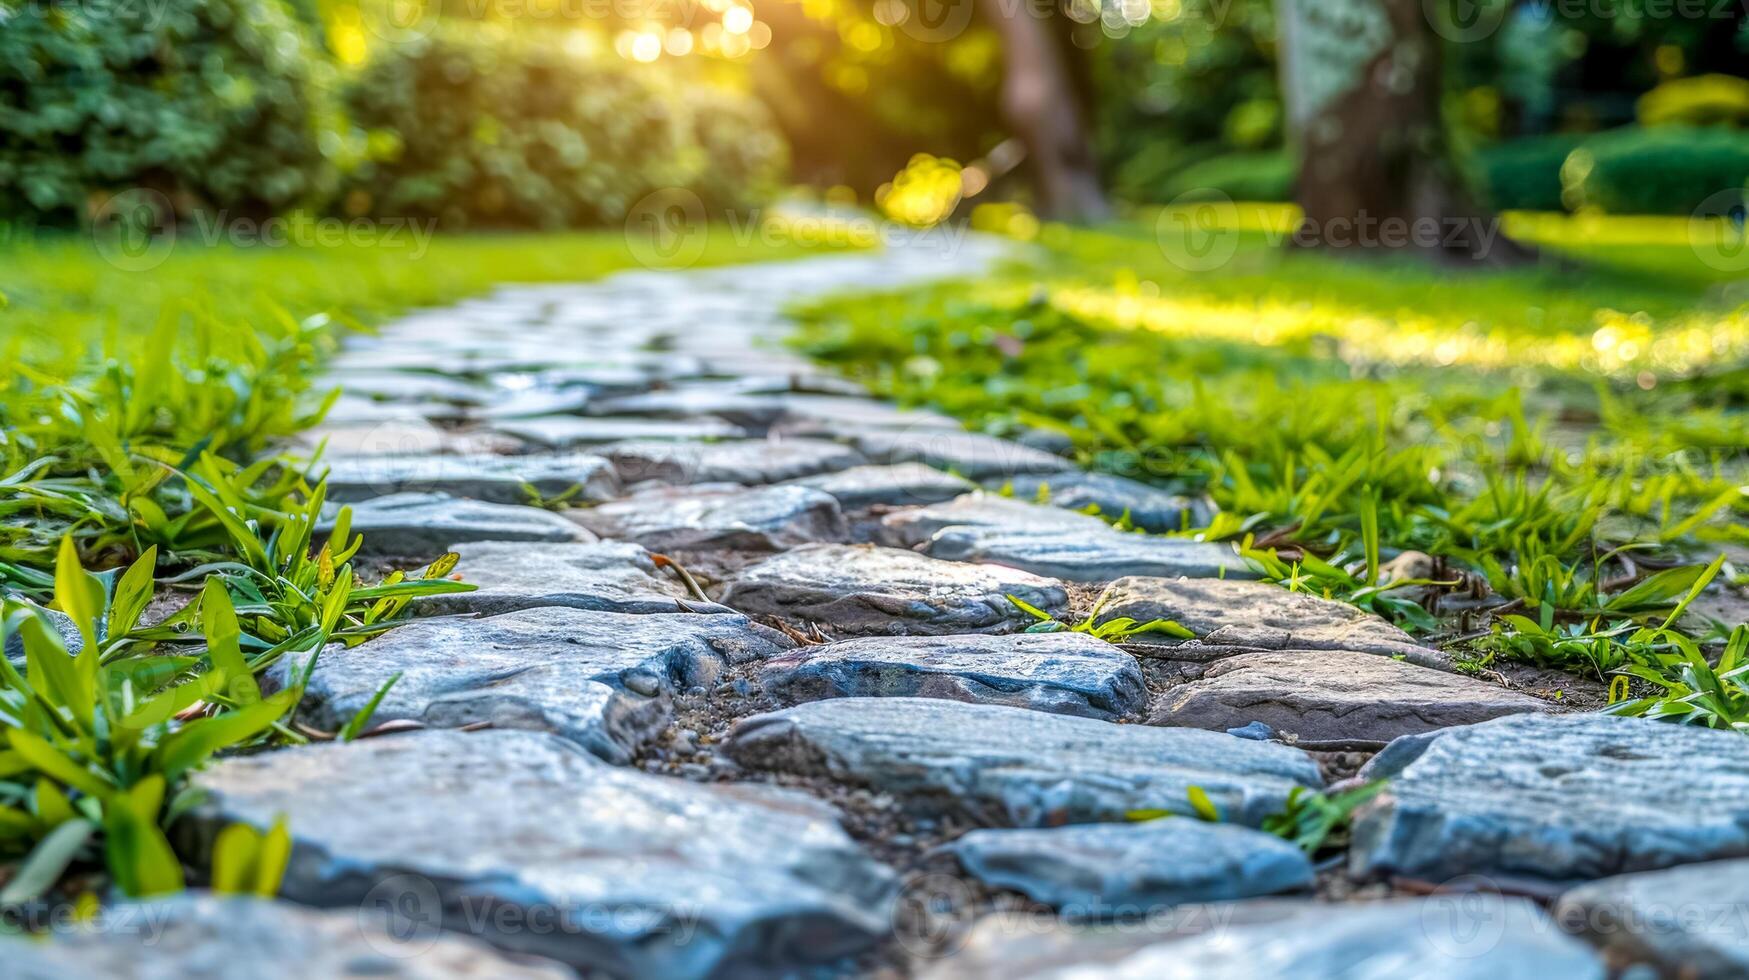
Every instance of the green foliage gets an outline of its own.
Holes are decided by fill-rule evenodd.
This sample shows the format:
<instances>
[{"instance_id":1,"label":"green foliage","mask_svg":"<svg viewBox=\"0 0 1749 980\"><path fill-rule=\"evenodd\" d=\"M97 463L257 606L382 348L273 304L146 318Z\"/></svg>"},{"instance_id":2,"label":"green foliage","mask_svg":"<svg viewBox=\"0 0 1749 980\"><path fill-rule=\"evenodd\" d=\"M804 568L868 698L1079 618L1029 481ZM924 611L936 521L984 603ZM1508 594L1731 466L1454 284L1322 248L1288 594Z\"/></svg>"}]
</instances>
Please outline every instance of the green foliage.
<instances>
[{"instance_id":1,"label":"green foliage","mask_svg":"<svg viewBox=\"0 0 1749 980\"><path fill-rule=\"evenodd\" d=\"M1749 79L1717 74L1707 74L1702 76L1674 79L1664 82L1641 97L1636 105L1640 122L1646 126L1676 125L1697 126L1749 126Z\"/></svg>"},{"instance_id":2,"label":"green foliage","mask_svg":"<svg viewBox=\"0 0 1749 980\"><path fill-rule=\"evenodd\" d=\"M56 603L76 624L85 642L77 654L69 654L58 633L37 610L9 599L0 606L0 638L20 637L24 653L24 671L7 658L0 666L0 856L24 858L0 900L8 904L33 898L50 888L71 864L100 857L118 886L128 895L145 896L181 890L184 873L164 831L196 801L186 777L216 753L262 742L296 705L302 691L294 687L264 698L236 646L235 615L224 589L209 587L203 599L207 635L181 637L191 652L164 652L156 645L113 630L137 619L154 555L149 552L122 577L108 598L101 580L80 568L71 539L63 539L56 571ZM262 873L255 879L265 888L277 886L278 875Z\"/></svg>"},{"instance_id":3,"label":"green foliage","mask_svg":"<svg viewBox=\"0 0 1749 980\"><path fill-rule=\"evenodd\" d=\"M1007 595L1008 600L1018 608L1037 619L1036 623L1024 632L1033 633L1079 632L1113 643L1119 643L1141 634L1156 633L1184 640L1195 639L1195 634L1175 621L1158 618L1142 624L1130 617L1118 617L1102 623L1095 623L1104 603L1098 604L1083 621L1071 624L1057 620L1048 613L1012 595Z\"/></svg>"},{"instance_id":4,"label":"green foliage","mask_svg":"<svg viewBox=\"0 0 1749 980\"><path fill-rule=\"evenodd\" d=\"M293 20L279 0L162 0L150 4L70 5L7 2L0 11L0 217L36 216L57 224L89 220L112 193L137 187L156 193L132 201L152 211L221 208L260 216L300 205L321 205L334 188L334 170L323 149L338 136L339 123L323 99L328 69L304 26ZM98 216L158 223L173 219L170 214Z\"/></svg>"},{"instance_id":5,"label":"green foliage","mask_svg":"<svg viewBox=\"0 0 1749 980\"><path fill-rule=\"evenodd\" d=\"M1209 523L1173 536L1232 542L1264 580L1373 611L1437 642L1465 637L1459 651L1525 657L1601 675L1627 662L1619 643L1637 630L1655 626L1723 568L1703 564L1725 542L1749 542L1749 498L1738 448L1749 431L1736 396L1716 385L1739 369L1741 355L1719 353L1717 339L1741 328L1740 314L1707 298L1708 273L1681 244L1682 257L1650 244L1634 253L1658 274L1524 272L1451 278L1419 266L1361 265L1270 249L1262 239L1240 234L1234 258L1221 268L1187 272L1123 233L1045 229L1052 277L1025 266L974 284L828 301L809 310L802 346L906 403L931 405L998 436L1032 426L1066 435L1082 464L1205 498L1217 507ZM1642 329L1653 345L1692 329L1710 353L1684 367L1709 374L1674 379L1646 360L1618 378L1595 361L1600 341L1619 329ZM1384 558L1408 551L1429 554L1436 571L1385 579ZM1490 634L1490 608L1517 617Z\"/></svg>"},{"instance_id":6,"label":"green foliage","mask_svg":"<svg viewBox=\"0 0 1749 980\"><path fill-rule=\"evenodd\" d=\"M1296 786L1290 792L1283 811L1264 819L1260 829L1278 836L1313 855L1325 847L1346 846L1347 829L1356 810L1388 787L1388 781L1376 780L1332 794L1327 794Z\"/></svg>"},{"instance_id":7,"label":"green foliage","mask_svg":"<svg viewBox=\"0 0 1749 980\"><path fill-rule=\"evenodd\" d=\"M1275 202L1292 200L1296 176L1294 159L1284 151L1225 153L1194 163L1179 170L1163 183L1159 192L1161 201L1192 201L1200 199L1219 199L1218 194L1235 201L1256 201Z\"/></svg>"},{"instance_id":8,"label":"green foliage","mask_svg":"<svg viewBox=\"0 0 1749 980\"><path fill-rule=\"evenodd\" d=\"M706 208L744 207L771 191L783 164L783 145L763 115L727 93L712 93L693 102L684 97L675 80L654 69L581 58L557 38L488 24L441 25L431 36L381 48L347 88L346 101L354 122L367 133L368 158L353 177L353 198L361 197L372 214L437 218L450 226L507 226L555 228L619 223L642 197L665 188L692 188L706 198Z\"/></svg>"},{"instance_id":9,"label":"green foliage","mask_svg":"<svg viewBox=\"0 0 1749 980\"><path fill-rule=\"evenodd\" d=\"M1709 660L1696 642L1673 629L1645 630L1630 640L1654 647L1634 658L1635 662L1618 668L1618 676L1644 681L1653 691L1644 697L1616 701L1606 710L1618 714L1647 717L1749 733L1749 626L1736 627L1715 663Z\"/></svg>"},{"instance_id":10,"label":"green foliage","mask_svg":"<svg viewBox=\"0 0 1749 980\"><path fill-rule=\"evenodd\" d=\"M1620 214L1690 214L1719 192L1731 192L1739 202L1749 174L1749 133L1726 129L1699 129L1675 125L1648 129L1624 128L1591 138L1569 156L1561 171L1566 201L1571 208L1587 207Z\"/></svg>"},{"instance_id":11,"label":"green foliage","mask_svg":"<svg viewBox=\"0 0 1749 980\"><path fill-rule=\"evenodd\" d=\"M1477 190L1493 208L1559 212L1564 209L1561 169L1569 154L1584 142L1585 137L1577 134L1551 134L1512 140L1478 149L1471 163Z\"/></svg>"}]
</instances>

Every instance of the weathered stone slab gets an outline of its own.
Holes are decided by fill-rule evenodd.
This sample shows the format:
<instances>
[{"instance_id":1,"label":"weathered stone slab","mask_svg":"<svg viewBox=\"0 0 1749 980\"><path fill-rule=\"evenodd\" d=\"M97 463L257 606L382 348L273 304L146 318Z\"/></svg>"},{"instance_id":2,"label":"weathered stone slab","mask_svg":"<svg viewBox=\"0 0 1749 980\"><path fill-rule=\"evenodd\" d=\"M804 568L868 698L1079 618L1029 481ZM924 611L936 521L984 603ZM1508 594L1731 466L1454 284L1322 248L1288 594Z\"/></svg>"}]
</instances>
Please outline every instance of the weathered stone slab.
<instances>
[{"instance_id":1,"label":"weathered stone slab","mask_svg":"<svg viewBox=\"0 0 1749 980\"><path fill-rule=\"evenodd\" d=\"M5 597L32 606L35 615L42 618L60 637L68 652L76 654L83 649L83 636L72 618L57 610L44 608L18 596L9 595ZM16 633L8 633L5 638L3 652L7 659L22 662L26 655L22 636Z\"/></svg>"},{"instance_id":2,"label":"weathered stone slab","mask_svg":"<svg viewBox=\"0 0 1749 980\"><path fill-rule=\"evenodd\" d=\"M756 486L847 469L866 462L856 451L835 443L806 439L725 441L712 443L641 441L617 443L601 447L599 453L611 460L623 483L629 486L649 480L672 485L727 483Z\"/></svg>"},{"instance_id":3,"label":"weathered stone slab","mask_svg":"<svg viewBox=\"0 0 1749 980\"><path fill-rule=\"evenodd\" d=\"M906 429L868 429L850 436L850 443L873 461L885 463L921 462L980 482L1007 478L1026 473L1057 472L1072 469L1072 464L1063 458L1013 442L984 434L927 427Z\"/></svg>"},{"instance_id":4,"label":"weathered stone slab","mask_svg":"<svg viewBox=\"0 0 1749 980\"><path fill-rule=\"evenodd\" d=\"M1100 517L1116 522L1127 513L1132 525L1151 531L1169 532L1202 525L1196 505L1190 498L1170 493L1134 480L1110 474L1071 471L1055 474L1019 474L1004 482L1017 500L1039 501L1053 506L1079 512L1097 506Z\"/></svg>"},{"instance_id":5,"label":"weathered stone slab","mask_svg":"<svg viewBox=\"0 0 1749 980\"><path fill-rule=\"evenodd\" d=\"M565 544L533 544L494 542L457 543L450 548L462 557L457 572L462 581L478 586L477 591L429 597L416 601L415 608L421 615L475 613L487 616L542 607L558 607L633 614L733 612L727 607L694 598L676 578L657 569L645 548L624 541Z\"/></svg>"},{"instance_id":6,"label":"weathered stone slab","mask_svg":"<svg viewBox=\"0 0 1749 980\"><path fill-rule=\"evenodd\" d=\"M1397 657L1426 666L1449 666L1446 656L1416 643L1406 633L1382 619L1344 603L1286 589L1268 582L1136 576L1113 581L1099 599L1098 623L1128 617L1144 623L1158 618L1174 621L1198 635L1196 641L1180 641L1161 634L1144 634L1131 641L1139 645L1175 648L1159 651L1162 657L1199 661L1216 659L1243 650L1337 650Z\"/></svg>"},{"instance_id":7,"label":"weathered stone slab","mask_svg":"<svg viewBox=\"0 0 1749 980\"><path fill-rule=\"evenodd\" d=\"M1229 824L1208 823L1191 818L1169 818L1137 823L1103 823L1041 829L984 829L971 831L945 847L973 877L989 884L1022 893L1072 919L1114 920L1142 917L1161 906L1240 899L1310 888L1315 875L1305 852L1277 836Z\"/></svg>"},{"instance_id":8,"label":"weathered stone slab","mask_svg":"<svg viewBox=\"0 0 1749 980\"><path fill-rule=\"evenodd\" d=\"M1097 582L1136 574L1158 574L1204 576L1254 574L1228 546L1120 532L1100 518L1055 507L979 492L946 503L892 513L882 519L881 541L898 547L918 547L931 556L951 560L1002 564L1070 581Z\"/></svg>"},{"instance_id":9,"label":"weathered stone slab","mask_svg":"<svg viewBox=\"0 0 1749 980\"><path fill-rule=\"evenodd\" d=\"M403 492L437 492L497 503L527 503L529 486L543 496L554 497L581 486L580 490L571 500L578 502L600 502L617 497L620 488L612 465L603 457L585 454L536 454L517 456L489 455L443 456L420 455L340 457L327 462L327 499L343 503Z\"/></svg>"},{"instance_id":10,"label":"weathered stone slab","mask_svg":"<svg viewBox=\"0 0 1749 980\"><path fill-rule=\"evenodd\" d=\"M639 415L648 417L680 419L712 416L751 430L763 431L785 415L784 399L776 395L749 393L734 383L707 381L599 401L591 407L591 415L612 416Z\"/></svg>"},{"instance_id":11,"label":"weathered stone slab","mask_svg":"<svg viewBox=\"0 0 1749 980\"><path fill-rule=\"evenodd\" d=\"M293 450L309 455L321 446L323 459L335 459L345 456L408 456L442 454L456 455L505 453L518 451L524 444L504 434L477 430L458 431L439 428L420 416L408 414L402 417L379 422L340 424L323 424L299 434L292 442Z\"/></svg>"},{"instance_id":12,"label":"weathered stone slab","mask_svg":"<svg viewBox=\"0 0 1749 980\"><path fill-rule=\"evenodd\" d=\"M1356 871L1386 870L1436 880L1463 874L1506 874L1557 880L1586 879L1713 859L1749 856L1749 761L1738 733L1599 714L1517 715L1474 725L1398 739L1367 764L1361 775L1390 780L1390 786L1357 816L1350 858Z\"/></svg>"},{"instance_id":13,"label":"weathered stone slab","mask_svg":"<svg viewBox=\"0 0 1749 980\"><path fill-rule=\"evenodd\" d=\"M493 394L490 389L447 375L412 371L361 371L343 370L326 374L315 383L317 387L340 387L344 392L378 401L395 402L439 402L460 405L480 405L488 401Z\"/></svg>"},{"instance_id":14,"label":"weathered stone slab","mask_svg":"<svg viewBox=\"0 0 1749 980\"><path fill-rule=\"evenodd\" d=\"M1096 583L1131 576L1249 577L1255 574L1228 545L1120 532L1110 529L1096 535L1059 529L1039 533L956 526L940 530L926 546L926 553L946 560L1003 564L1070 581Z\"/></svg>"},{"instance_id":15,"label":"weathered stone slab","mask_svg":"<svg viewBox=\"0 0 1749 980\"><path fill-rule=\"evenodd\" d=\"M930 697L975 703L994 704L1089 717L1114 718L1130 714L1145 702L1146 688L1136 660L1107 643L1082 633L978 635L861 638L802 648L764 662L760 668L760 685L782 705L838 697Z\"/></svg>"},{"instance_id":16,"label":"weathered stone slab","mask_svg":"<svg viewBox=\"0 0 1749 980\"><path fill-rule=\"evenodd\" d=\"M303 719L326 730L339 729L393 676L401 675L372 716L373 722L408 719L436 727L458 727L477 723L554 732L608 761L621 763L667 720L671 693L712 684L725 664L764 659L790 647L788 639L734 615L639 615L543 607L480 619L416 620L349 650L334 644L322 652L305 691ZM281 688L300 676L308 656L287 657L270 668L269 679Z\"/></svg>"},{"instance_id":17,"label":"weathered stone slab","mask_svg":"<svg viewBox=\"0 0 1749 980\"><path fill-rule=\"evenodd\" d=\"M1201 787L1228 821L1252 826L1281 809L1294 785L1321 786L1317 768L1306 754L1288 747L1197 730L1152 728L1006 707L917 698L846 698L811 702L742 721L724 746L729 756L744 767L824 777L950 808L992 825L1025 827L1122 820L1136 810L1164 810L1190 816L1189 787Z\"/></svg>"},{"instance_id":18,"label":"weathered stone slab","mask_svg":"<svg viewBox=\"0 0 1749 980\"><path fill-rule=\"evenodd\" d=\"M676 420L625 418L597 418L565 415L500 420L493 425L497 430L522 440L555 449L576 449L629 440L653 439L662 440L696 440L738 438L747 435L743 429L723 421L710 419Z\"/></svg>"},{"instance_id":19,"label":"weathered stone slab","mask_svg":"<svg viewBox=\"0 0 1749 980\"><path fill-rule=\"evenodd\" d=\"M1562 934L1531 902L1483 893L1366 903L1338 904L1266 900L1214 906L1192 905L1149 920L1143 929L1040 927L1036 917L994 915L979 923L959 952L923 975L928 980L1064 980L1094 976L1111 980L1200 980L1206 978L1318 977L1357 980L1422 977L1444 980L1604 980L1604 964L1583 944Z\"/></svg>"},{"instance_id":20,"label":"weathered stone slab","mask_svg":"<svg viewBox=\"0 0 1749 980\"><path fill-rule=\"evenodd\" d=\"M951 417L925 410L907 410L865 397L847 397L825 394L790 394L782 397L783 417L779 420L786 431L816 435L830 436L857 429L881 429L917 432L962 432L962 423Z\"/></svg>"},{"instance_id":21,"label":"weathered stone slab","mask_svg":"<svg viewBox=\"0 0 1749 980\"><path fill-rule=\"evenodd\" d=\"M846 635L924 635L981 632L1002 633L1023 630L1037 621L1007 599L1011 595L1054 615L1066 615L1069 597L1060 583L1018 570L941 561L901 550L868 546L820 545L794 549L742 570L724 587L722 602L747 613L817 623Z\"/></svg>"},{"instance_id":22,"label":"weathered stone slab","mask_svg":"<svg viewBox=\"0 0 1749 980\"><path fill-rule=\"evenodd\" d=\"M605 538L634 541L656 551L713 549L718 548L748 551L775 551L815 542L844 540L848 532L838 503L829 495L803 487L775 486L750 489L667 489L651 491L592 508L568 512L571 519Z\"/></svg>"},{"instance_id":23,"label":"weathered stone slab","mask_svg":"<svg viewBox=\"0 0 1749 980\"><path fill-rule=\"evenodd\" d=\"M854 466L844 471L800 478L788 482L821 490L834 496L846 511L879 505L908 506L945 502L975 489L975 485L964 479L918 463Z\"/></svg>"},{"instance_id":24,"label":"weathered stone slab","mask_svg":"<svg viewBox=\"0 0 1749 980\"><path fill-rule=\"evenodd\" d=\"M1562 927L1599 945L1614 963L1650 963L1661 975L1692 980L1733 980L1749 975L1749 859L1686 865L1670 869L1617 876L1583 885L1561 896L1552 915Z\"/></svg>"},{"instance_id":25,"label":"weathered stone slab","mask_svg":"<svg viewBox=\"0 0 1749 980\"><path fill-rule=\"evenodd\" d=\"M163 899L105 906L94 921L55 929L45 940L23 934L0 937L0 957L13 980L58 980L77 977L187 978L191 980L219 980L245 973L261 980L303 980L310 977L379 977L406 980L452 980L501 978L560 980L573 974L555 962L504 955L471 938L439 934L435 926L401 935L389 930L390 920L372 909L321 911L294 904L255 898L188 894Z\"/></svg>"},{"instance_id":26,"label":"weathered stone slab","mask_svg":"<svg viewBox=\"0 0 1749 980\"><path fill-rule=\"evenodd\" d=\"M420 924L436 921L504 949L548 957L587 973L619 976L677 977L790 975L855 954L875 943L886 930L894 875L862 852L837 825L832 810L801 795L768 788L707 786L608 766L563 741L542 733L499 731L470 733L429 731L226 759L197 778L212 796L189 822L190 852L202 855L219 828L234 820L265 827L284 814L295 840L282 894L289 900L349 910L382 903Z\"/></svg>"},{"instance_id":27,"label":"weathered stone slab","mask_svg":"<svg viewBox=\"0 0 1749 980\"><path fill-rule=\"evenodd\" d=\"M1066 532L1081 536L1115 534L1110 525L1098 518L1052 507L977 491L943 503L895 512L882 518L880 535L882 543L897 547L914 548L927 545L938 533L950 528L994 529L1024 535Z\"/></svg>"},{"instance_id":28,"label":"weathered stone slab","mask_svg":"<svg viewBox=\"0 0 1749 980\"><path fill-rule=\"evenodd\" d=\"M588 531L554 513L534 507L499 504L453 497L439 493L403 493L380 497L349 505L352 509L351 531L363 535L362 553L414 557L434 557L444 552L450 543L460 541L571 542L593 540ZM338 506L331 506L317 533L330 533Z\"/></svg>"},{"instance_id":29,"label":"weathered stone slab","mask_svg":"<svg viewBox=\"0 0 1749 980\"><path fill-rule=\"evenodd\" d=\"M1201 678L1169 690L1160 698L1148 723L1224 731L1256 722L1310 742L1353 740L1384 742L1400 736L1485 721L1511 714L1560 710L1546 701L1477 679L1378 656L1344 651L1291 650L1242 654L1215 662Z\"/></svg>"}]
</instances>

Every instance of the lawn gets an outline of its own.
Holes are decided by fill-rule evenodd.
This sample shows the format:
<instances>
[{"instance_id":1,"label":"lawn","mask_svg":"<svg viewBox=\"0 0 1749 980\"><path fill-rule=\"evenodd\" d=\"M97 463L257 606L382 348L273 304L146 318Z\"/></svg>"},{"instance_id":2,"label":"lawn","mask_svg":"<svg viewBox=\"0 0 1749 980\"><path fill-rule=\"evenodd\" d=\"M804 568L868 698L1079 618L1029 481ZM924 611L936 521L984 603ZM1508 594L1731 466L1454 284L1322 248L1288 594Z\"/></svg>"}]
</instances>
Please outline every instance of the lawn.
<instances>
[{"instance_id":1,"label":"lawn","mask_svg":"<svg viewBox=\"0 0 1749 980\"><path fill-rule=\"evenodd\" d=\"M1541 246L1544 262L1519 271L1455 273L1403 261L1346 261L1273 247L1283 215L1244 208L1193 250L1177 251L1168 216L1093 230L1044 229L1033 257L992 278L901 295L847 298L806 309L802 347L905 403L936 406L994 434L1041 427L1067 435L1085 465L1205 497L1214 519L1184 536L1238 542L1267 577L1370 608L1459 653L1476 671L1523 659L1609 684L1621 710L1689 711L1695 703L1638 700L1662 691L1680 701L1694 690L1660 688L1703 655L1716 656L1746 608L1728 583L1743 584L1749 556L1749 498L1742 447L1749 444L1749 296L1744 282L1699 260L1679 222L1512 216L1507 228ZM1724 720L1749 721L1740 689Z\"/></svg>"},{"instance_id":2,"label":"lawn","mask_svg":"<svg viewBox=\"0 0 1749 980\"><path fill-rule=\"evenodd\" d=\"M155 261L136 261L107 243L80 237L15 242L0 248L0 347L13 368L0 383L0 516L0 583L42 595L60 535L72 532L85 559L112 565L156 544L167 552L206 552L223 540L214 524L172 525L194 505L168 476L207 452L220 469L253 460L276 439L313 424L320 398L301 398L318 366L347 330L363 330L402 310L449 302L508 282L575 282L641 266L636 240L620 232L454 236L375 245L204 246L185 237ZM696 266L793 257L813 250L798 236L745 236L723 226L698 245ZM273 483L251 501L271 512L290 505L292 488Z\"/></svg>"}]
</instances>

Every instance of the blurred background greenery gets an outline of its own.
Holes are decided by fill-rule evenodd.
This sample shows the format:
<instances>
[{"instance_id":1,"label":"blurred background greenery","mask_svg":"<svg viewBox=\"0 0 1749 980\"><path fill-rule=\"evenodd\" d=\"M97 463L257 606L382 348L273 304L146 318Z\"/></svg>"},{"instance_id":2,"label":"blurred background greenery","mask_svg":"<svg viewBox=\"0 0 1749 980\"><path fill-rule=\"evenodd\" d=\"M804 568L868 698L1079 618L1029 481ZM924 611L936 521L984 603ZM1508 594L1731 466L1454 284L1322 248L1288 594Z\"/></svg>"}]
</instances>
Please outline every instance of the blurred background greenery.
<instances>
[{"instance_id":1,"label":"blurred background greenery","mask_svg":"<svg viewBox=\"0 0 1749 980\"><path fill-rule=\"evenodd\" d=\"M545 228L612 225L652 189L689 187L712 214L749 208L788 188L881 207L891 217L924 225L991 201L1070 218L1087 212L1039 197L1043 147L1021 116L1063 110L1080 116L1071 154L1123 208L1218 192L1240 201L1291 201L1296 170L1283 100L1276 3L1260 0L1078 0L1044 5L988 0L989 10L1037 9L1044 17L1004 18L937 0L92 0L88 3L0 0L0 215L14 226L75 226L101 218L110 195L130 187L157 190L179 216L207 207L256 216L296 210L344 216L435 217L448 227ZM1722 188L1741 188L1749 174L1749 30L1741 4L1545 3L1488 0L1472 7L1480 25L1444 46L1440 107L1455 161L1482 203L1499 209L1686 215ZM1051 89L1043 105L1017 106L1005 93L1020 75ZM1007 25L1030 19L1048 44L1049 68Z\"/></svg>"}]
</instances>

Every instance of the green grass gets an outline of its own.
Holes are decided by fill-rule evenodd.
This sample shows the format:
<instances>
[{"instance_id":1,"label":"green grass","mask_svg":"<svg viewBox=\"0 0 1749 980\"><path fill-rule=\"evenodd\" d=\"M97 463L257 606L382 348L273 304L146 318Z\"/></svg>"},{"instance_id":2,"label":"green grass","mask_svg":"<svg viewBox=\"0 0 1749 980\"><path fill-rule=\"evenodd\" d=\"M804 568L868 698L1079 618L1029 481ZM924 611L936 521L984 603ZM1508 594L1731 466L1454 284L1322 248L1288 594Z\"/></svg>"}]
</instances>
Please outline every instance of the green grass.
<instances>
[{"instance_id":1,"label":"green grass","mask_svg":"<svg viewBox=\"0 0 1749 980\"><path fill-rule=\"evenodd\" d=\"M1479 633L1515 631L1504 617L1454 611L1457 591L1484 594L1502 615L1515 612L1619 646L1664 618L1721 552L1749 554L1749 479L1741 449L1749 444L1749 296L1741 283L1701 263L1670 223L1592 224L1519 215L1511 227L1534 234L1548 253L1587 260L1495 273L1441 271L1407 260L1347 260L1271 247L1256 213L1242 213L1230 260L1207 269L1159 245L1152 220L1094 230L1045 229L1040 260L979 281L899 294L834 300L809 309L801 346L906 403L933 405L997 435L1035 426L1068 435L1084 465L1209 498L1219 509L1211 525L1184 534L1240 542L1266 577L1373 609L1430 638L1468 651ZM1435 555L1445 587L1376 582L1378 563L1408 549ZM1727 632L1684 619L1697 641L1717 650ZM1590 659L1575 655L1560 665L1594 674ZM1714 587L1742 574L1725 562ZM1428 590L1446 600L1406 601Z\"/></svg>"},{"instance_id":2,"label":"green grass","mask_svg":"<svg viewBox=\"0 0 1749 980\"><path fill-rule=\"evenodd\" d=\"M404 309L456 300L503 282L578 281L638 266L624 236L606 233L440 239L423 248L177 248L160 264L134 272L109 262L89 239L15 242L0 248L0 344L11 366L0 387L0 639L20 639L28 659L22 670L0 657L0 863L0 905L32 901L59 885L68 869L101 866L127 895L152 895L182 888L182 864L164 831L193 804L187 775L214 753L362 734L370 707L337 732L319 732L295 722L303 682L266 697L254 678L281 657L361 641L390 627L415 597L473 588L449 579L456 555L367 584L349 561L361 545L342 508L325 543L315 542L324 495L273 453L272 442L317 420L293 407L345 330L363 330ZM266 834L241 826L226 829L215 851L212 886L221 892L275 893L290 840L282 826ZM740 245L720 229L706 244L697 264L790 257L804 246ZM78 627L84 646L73 656L36 607L13 593L62 610ZM185 592L144 616L161 587Z\"/></svg>"},{"instance_id":3,"label":"green grass","mask_svg":"<svg viewBox=\"0 0 1749 980\"><path fill-rule=\"evenodd\" d=\"M640 266L624 234L604 232L436 238L425 247L408 239L399 247L206 247L179 241L160 264L136 272L106 260L113 253L82 237L14 242L0 248L0 349L14 368L0 382L0 583L42 594L45 572L61 534L73 534L86 563L111 567L155 544L167 559L224 545L231 536L193 500L181 478L204 452L221 478L250 477L238 491L269 525L297 505L299 487L240 469L277 439L313 424L314 416L297 408L311 376L345 331L366 328L401 310L452 301L504 282L578 281ZM806 245L741 244L724 228L705 240L698 265L799 256Z\"/></svg>"}]
</instances>

